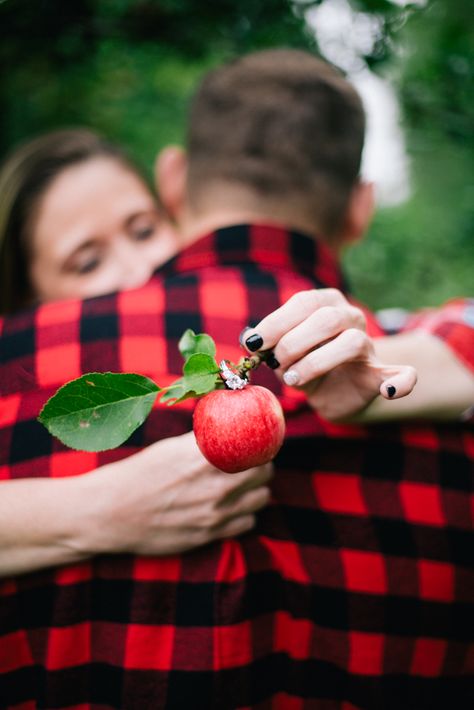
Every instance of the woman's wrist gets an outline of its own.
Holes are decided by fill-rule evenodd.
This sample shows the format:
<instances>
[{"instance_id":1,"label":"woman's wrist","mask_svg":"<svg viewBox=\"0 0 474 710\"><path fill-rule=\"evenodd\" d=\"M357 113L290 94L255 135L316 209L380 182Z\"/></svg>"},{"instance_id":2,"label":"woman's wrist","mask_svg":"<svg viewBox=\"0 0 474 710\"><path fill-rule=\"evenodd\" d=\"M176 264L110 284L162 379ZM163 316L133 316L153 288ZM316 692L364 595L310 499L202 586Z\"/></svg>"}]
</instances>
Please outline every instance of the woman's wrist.
<instances>
[{"instance_id":1,"label":"woman's wrist","mask_svg":"<svg viewBox=\"0 0 474 710\"><path fill-rule=\"evenodd\" d=\"M120 471L114 470L121 465L119 461L110 466L104 466L89 473L77 477L73 484L74 491L71 498L72 506L67 531L66 545L80 558L86 558L101 554L116 553L124 551L126 546L122 538L125 531L118 518L117 511L121 497L126 493L122 490Z\"/></svg>"}]
</instances>

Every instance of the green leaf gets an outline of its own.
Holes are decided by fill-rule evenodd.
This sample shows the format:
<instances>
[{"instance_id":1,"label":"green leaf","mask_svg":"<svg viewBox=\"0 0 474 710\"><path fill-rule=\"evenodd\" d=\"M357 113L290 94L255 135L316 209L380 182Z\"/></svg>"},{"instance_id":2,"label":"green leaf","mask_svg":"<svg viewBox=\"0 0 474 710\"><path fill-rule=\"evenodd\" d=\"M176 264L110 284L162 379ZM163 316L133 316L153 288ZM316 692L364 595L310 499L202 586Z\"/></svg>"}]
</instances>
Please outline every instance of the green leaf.
<instances>
[{"instance_id":1,"label":"green leaf","mask_svg":"<svg viewBox=\"0 0 474 710\"><path fill-rule=\"evenodd\" d=\"M197 353L190 356L183 367L183 385L188 392L193 391L198 395L204 394L214 389L216 381L216 375L220 371L213 357L207 354L201 353Z\"/></svg>"},{"instance_id":2,"label":"green leaf","mask_svg":"<svg viewBox=\"0 0 474 710\"><path fill-rule=\"evenodd\" d=\"M171 385L167 389L160 400L169 404L173 404L192 397L197 397L207 393L217 388L223 382L217 377L219 369L213 357L207 354L201 353L195 353L188 358L183 368L183 377L177 380Z\"/></svg>"},{"instance_id":3,"label":"green leaf","mask_svg":"<svg viewBox=\"0 0 474 710\"><path fill-rule=\"evenodd\" d=\"M161 403L162 402L168 403L170 405L181 399L181 397L186 393L183 377L177 380L165 390L160 399Z\"/></svg>"},{"instance_id":4,"label":"green leaf","mask_svg":"<svg viewBox=\"0 0 474 710\"><path fill-rule=\"evenodd\" d=\"M201 353L206 354L214 358L216 354L216 348L214 340L206 334L200 334L196 335L193 330L187 329L183 334L178 345L180 351L184 359L187 360L194 354Z\"/></svg>"},{"instance_id":5,"label":"green leaf","mask_svg":"<svg viewBox=\"0 0 474 710\"><path fill-rule=\"evenodd\" d=\"M45 404L37 419L55 436L71 448L87 451L101 451L117 447L127 439L143 422L149 414L160 388L149 378L136 374L118 374L110 373L89 373L64 385Z\"/></svg>"}]
</instances>

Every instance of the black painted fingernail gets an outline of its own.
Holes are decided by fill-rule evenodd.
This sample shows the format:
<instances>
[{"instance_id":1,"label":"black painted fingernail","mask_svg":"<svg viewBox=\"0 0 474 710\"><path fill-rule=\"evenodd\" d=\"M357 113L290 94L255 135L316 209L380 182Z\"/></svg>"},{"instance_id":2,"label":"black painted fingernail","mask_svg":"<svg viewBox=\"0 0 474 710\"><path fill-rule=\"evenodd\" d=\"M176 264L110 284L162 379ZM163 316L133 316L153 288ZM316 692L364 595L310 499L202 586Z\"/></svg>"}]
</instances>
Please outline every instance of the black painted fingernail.
<instances>
[{"instance_id":1,"label":"black painted fingernail","mask_svg":"<svg viewBox=\"0 0 474 710\"><path fill-rule=\"evenodd\" d=\"M396 388L392 385L387 385L386 389L388 394L389 398L393 398L396 393Z\"/></svg>"},{"instance_id":2,"label":"black painted fingernail","mask_svg":"<svg viewBox=\"0 0 474 710\"><path fill-rule=\"evenodd\" d=\"M280 367L280 363L279 362L273 353L273 352L269 351L268 354L265 359L265 364L273 370L274 370Z\"/></svg>"},{"instance_id":3,"label":"black painted fingernail","mask_svg":"<svg viewBox=\"0 0 474 710\"><path fill-rule=\"evenodd\" d=\"M263 340L261 336L255 333L245 340L245 346L252 352L257 351L263 344Z\"/></svg>"},{"instance_id":4,"label":"black painted fingernail","mask_svg":"<svg viewBox=\"0 0 474 710\"><path fill-rule=\"evenodd\" d=\"M244 345L244 336L246 332L250 329L251 329L250 326L245 326L241 332L239 336L239 341L242 346Z\"/></svg>"}]
</instances>

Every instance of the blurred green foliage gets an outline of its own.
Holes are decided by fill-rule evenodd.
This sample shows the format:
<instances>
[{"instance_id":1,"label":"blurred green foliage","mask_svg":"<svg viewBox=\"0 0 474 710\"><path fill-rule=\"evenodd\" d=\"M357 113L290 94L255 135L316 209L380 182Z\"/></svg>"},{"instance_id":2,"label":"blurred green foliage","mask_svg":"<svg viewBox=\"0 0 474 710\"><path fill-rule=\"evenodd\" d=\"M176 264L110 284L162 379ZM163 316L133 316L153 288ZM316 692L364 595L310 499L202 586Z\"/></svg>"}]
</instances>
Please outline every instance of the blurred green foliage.
<instances>
[{"instance_id":1,"label":"blurred green foliage","mask_svg":"<svg viewBox=\"0 0 474 710\"><path fill-rule=\"evenodd\" d=\"M317 51L316 42L304 22L304 11L322 0L207 0L73 0L3 0L0 4L0 93L3 108L0 112L0 154L4 154L22 140L57 126L87 124L126 146L150 173L155 153L167 142L182 142L187 104L197 81L207 69L236 54L271 46L295 46ZM354 9L375 14L383 30L365 60L370 67L390 77L397 88L403 106L404 126L412 163L413 196L400 207L380 210L365 242L349 251L344 261L356 295L374 307L396 306L415 307L437 303L455 295L473 293L474 166L474 97L472 89L474 54L474 19L470 0L428 0L426 7L401 7L387 0L349 0Z\"/></svg>"},{"instance_id":2,"label":"blurred green foliage","mask_svg":"<svg viewBox=\"0 0 474 710\"><path fill-rule=\"evenodd\" d=\"M102 131L112 139L126 143L140 159L150 162L156 148L172 140L182 140L186 106L195 84L206 69L236 54L262 47L284 45L315 49L315 43L302 18L292 11L289 0L266 0L263 4L250 0L209 0L203 3L196 0L75 0L72 4L59 0L5 0L0 6L0 36L1 88L5 109L0 118L3 122L0 149L2 153L24 138L59 125L88 124Z\"/></svg>"},{"instance_id":3,"label":"blurred green foliage","mask_svg":"<svg viewBox=\"0 0 474 710\"><path fill-rule=\"evenodd\" d=\"M346 267L357 297L375 307L402 306L408 308L438 304L457 295L474 295L474 17L470 0L432 0L422 9L409 14L395 36L392 56L380 70L392 79L401 100L404 118L403 123L412 170L412 196L407 202L395 208L379 210L367 238L346 255Z\"/></svg>"}]
</instances>

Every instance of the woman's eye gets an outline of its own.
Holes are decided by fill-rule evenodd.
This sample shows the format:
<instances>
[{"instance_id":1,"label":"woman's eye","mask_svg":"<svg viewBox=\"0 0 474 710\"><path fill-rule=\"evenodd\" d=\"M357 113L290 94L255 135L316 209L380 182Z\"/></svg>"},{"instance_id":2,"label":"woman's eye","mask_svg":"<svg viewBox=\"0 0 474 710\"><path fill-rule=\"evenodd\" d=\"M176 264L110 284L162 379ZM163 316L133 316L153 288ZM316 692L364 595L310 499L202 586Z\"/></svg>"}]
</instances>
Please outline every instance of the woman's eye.
<instances>
[{"instance_id":1,"label":"woman's eye","mask_svg":"<svg viewBox=\"0 0 474 710\"><path fill-rule=\"evenodd\" d=\"M90 261L86 261L85 263L80 265L76 267L77 274L88 274L98 268L100 263L99 259L90 259Z\"/></svg>"},{"instance_id":2,"label":"woman's eye","mask_svg":"<svg viewBox=\"0 0 474 710\"><path fill-rule=\"evenodd\" d=\"M133 229L132 236L137 241L145 241L150 238L154 236L156 229L156 225L149 225L147 226Z\"/></svg>"},{"instance_id":3,"label":"woman's eye","mask_svg":"<svg viewBox=\"0 0 474 710\"><path fill-rule=\"evenodd\" d=\"M74 265L72 270L76 272L76 273L80 275L84 275L88 274L92 272L100 266L100 260L97 258L92 258L88 260L78 264Z\"/></svg>"}]
</instances>

